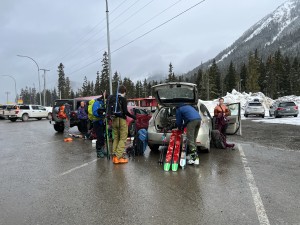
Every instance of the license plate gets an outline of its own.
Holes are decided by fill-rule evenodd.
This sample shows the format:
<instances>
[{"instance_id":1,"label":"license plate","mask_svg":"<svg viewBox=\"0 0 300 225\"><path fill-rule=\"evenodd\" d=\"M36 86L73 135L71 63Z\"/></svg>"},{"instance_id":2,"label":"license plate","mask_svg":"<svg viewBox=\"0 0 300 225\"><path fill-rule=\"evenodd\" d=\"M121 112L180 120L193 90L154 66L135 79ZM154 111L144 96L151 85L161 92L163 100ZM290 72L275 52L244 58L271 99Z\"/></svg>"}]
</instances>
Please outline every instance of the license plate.
<instances>
[{"instance_id":1,"label":"license plate","mask_svg":"<svg viewBox=\"0 0 300 225\"><path fill-rule=\"evenodd\" d=\"M290 111L290 108L287 108L286 111Z\"/></svg>"}]
</instances>

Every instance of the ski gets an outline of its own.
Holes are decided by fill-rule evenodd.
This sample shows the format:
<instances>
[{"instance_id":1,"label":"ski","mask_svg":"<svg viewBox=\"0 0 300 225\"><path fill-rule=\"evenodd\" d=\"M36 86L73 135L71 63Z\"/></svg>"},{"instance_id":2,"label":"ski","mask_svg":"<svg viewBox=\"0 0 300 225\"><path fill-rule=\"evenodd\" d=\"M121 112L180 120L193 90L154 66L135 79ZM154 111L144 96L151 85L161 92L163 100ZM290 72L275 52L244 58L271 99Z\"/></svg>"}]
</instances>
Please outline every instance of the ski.
<instances>
[{"instance_id":1,"label":"ski","mask_svg":"<svg viewBox=\"0 0 300 225\"><path fill-rule=\"evenodd\" d=\"M172 164L172 171L176 171L178 170L178 166L180 151L181 136L181 132L180 130L176 130L176 134L175 145L173 157Z\"/></svg>"},{"instance_id":2,"label":"ski","mask_svg":"<svg viewBox=\"0 0 300 225\"><path fill-rule=\"evenodd\" d=\"M166 145L167 140L166 135L166 130L164 127L164 132L162 136L162 142L163 144L161 148L160 155L158 163L161 165L163 164L164 153Z\"/></svg>"},{"instance_id":3,"label":"ski","mask_svg":"<svg viewBox=\"0 0 300 225\"><path fill-rule=\"evenodd\" d=\"M174 147L176 136L176 131L174 130L172 130L168 147L165 161L164 166L164 171L169 171L171 167L171 162L173 157L173 153Z\"/></svg>"},{"instance_id":4,"label":"ski","mask_svg":"<svg viewBox=\"0 0 300 225\"><path fill-rule=\"evenodd\" d=\"M182 169L184 169L186 165L186 159L187 143L187 137L185 133L183 133L182 136L182 146L181 150L180 165Z\"/></svg>"},{"instance_id":5,"label":"ski","mask_svg":"<svg viewBox=\"0 0 300 225\"><path fill-rule=\"evenodd\" d=\"M108 123L108 119L106 115L105 116L105 131L106 143L107 155L107 159L110 160L110 151L109 147L110 149L109 142L109 138ZM106 90L103 94L104 104L108 104L106 102L105 95L106 97Z\"/></svg>"}]
</instances>

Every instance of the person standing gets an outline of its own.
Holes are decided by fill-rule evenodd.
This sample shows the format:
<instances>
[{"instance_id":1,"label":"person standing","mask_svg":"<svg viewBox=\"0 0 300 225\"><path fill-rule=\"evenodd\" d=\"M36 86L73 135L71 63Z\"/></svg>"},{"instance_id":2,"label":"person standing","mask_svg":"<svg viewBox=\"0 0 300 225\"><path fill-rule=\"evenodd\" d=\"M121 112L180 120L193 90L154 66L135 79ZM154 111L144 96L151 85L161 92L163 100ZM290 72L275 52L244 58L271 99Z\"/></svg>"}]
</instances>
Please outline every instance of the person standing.
<instances>
[{"instance_id":1,"label":"person standing","mask_svg":"<svg viewBox=\"0 0 300 225\"><path fill-rule=\"evenodd\" d=\"M87 123L88 115L86 105L84 101L80 102L80 105L77 111L77 117L79 120L79 125L81 129L81 132L84 138L86 138L87 134Z\"/></svg>"},{"instance_id":2,"label":"person standing","mask_svg":"<svg viewBox=\"0 0 300 225\"><path fill-rule=\"evenodd\" d=\"M105 118L105 104L103 100L103 94L100 98L96 99L92 106L93 122L92 120L93 128L93 129L96 134L97 138L96 145L96 149L97 157L100 158L104 158L105 154L104 148L105 142L104 134L105 132L105 126L104 122Z\"/></svg>"},{"instance_id":3,"label":"person standing","mask_svg":"<svg viewBox=\"0 0 300 225\"><path fill-rule=\"evenodd\" d=\"M127 105L127 99L125 98L126 92L126 87L123 85L121 85L118 90L118 100L117 104L121 105L120 106L120 113L119 113L113 117L112 122L112 129L114 137L113 146L113 162L114 164L123 163L128 163L128 160L124 155L125 146L128 135L128 127L126 121L126 116L128 116L136 120L136 117L128 112Z\"/></svg>"},{"instance_id":4,"label":"person standing","mask_svg":"<svg viewBox=\"0 0 300 225\"><path fill-rule=\"evenodd\" d=\"M64 142L72 142L73 140L70 136L69 138L70 121L70 113L71 115L70 109L70 105L67 103L63 104L65 105L60 106L59 111L58 117L62 119L63 119L64 127Z\"/></svg>"},{"instance_id":5,"label":"person standing","mask_svg":"<svg viewBox=\"0 0 300 225\"><path fill-rule=\"evenodd\" d=\"M180 104L176 109L176 124L178 128L178 129L183 130L186 126L187 134L188 145L190 153L187 158L188 158L188 164L193 165L191 164L198 165L199 165L199 158L197 153L196 138L197 138L201 123L201 118L199 113L194 107L190 105Z\"/></svg>"}]
</instances>

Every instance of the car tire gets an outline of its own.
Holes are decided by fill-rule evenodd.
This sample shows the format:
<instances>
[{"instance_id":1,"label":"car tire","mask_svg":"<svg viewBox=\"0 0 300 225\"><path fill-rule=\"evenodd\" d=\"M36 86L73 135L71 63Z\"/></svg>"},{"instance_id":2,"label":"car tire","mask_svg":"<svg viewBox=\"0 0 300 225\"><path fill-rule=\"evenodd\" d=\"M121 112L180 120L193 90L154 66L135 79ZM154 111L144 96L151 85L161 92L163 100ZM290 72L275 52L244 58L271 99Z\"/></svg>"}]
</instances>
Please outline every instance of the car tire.
<instances>
[{"instance_id":1,"label":"car tire","mask_svg":"<svg viewBox=\"0 0 300 225\"><path fill-rule=\"evenodd\" d=\"M128 136L130 137L134 137L136 132L135 129L135 124L133 121L128 127Z\"/></svg>"},{"instance_id":2,"label":"car tire","mask_svg":"<svg viewBox=\"0 0 300 225\"><path fill-rule=\"evenodd\" d=\"M17 118L13 118L9 120L12 122L16 122Z\"/></svg>"},{"instance_id":3,"label":"car tire","mask_svg":"<svg viewBox=\"0 0 300 225\"><path fill-rule=\"evenodd\" d=\"M42 118L35 118L38 120L42 120Z\"/></svg>"},{"instance_id":4,"label":"car tire","mask_svg":"<svg viewBox=\"0 0 300 225\"><path fill-rule=\"evenodd\" d=\"M160 145L156 144L154 144L152 145L150 144L148 145L151 151L158 151Z\"/></svg>"},{"instance_id":5,"label":"car tire","mask_svg":"<svg viewBox=\"0 0 300 225\"><path fill-rule=\"evenodd\" d=\"M54 127L55 131L60 132L58 133L62 133L64 131L64 127L63 124L57 123L58 124L54 124Z\"/></svg>"},{"instance_id":6,"label":"car tire","mask_svg":"<svg viewBox=\"0 0 300 225\"><path fill-rule=\"evenodd\" d=\"M294 117L297 117L299 115L294 115Z\"/></svg>"},{"instance_id":7,"label":"car tire","mask_svg":"<svg viewBox=\"0 0 300 225\"><path fill-rule=\"evenodd\" d=\"M261 115L262 118L266 117L264 116L266 115Z\"/></svg>"},{"instance_id":8,"label":"car tire","mask_svg":"<svg viewBox=\"0 0 300 225\"><path fill-rule=\"evenodd\" d=\"M248 115L248 114L244 114L244 115L247 119Z\"/></svg>"},{"instance_id":9,"label":"car tire","mask_svg":"<svg viewBox=\"0 0 300 225\"><path fill-rule=\"evenodd\" d=\"M26 113L22 115L22 121L24 122L28 121L29 118L28 113L27 115Z\"/></svg>"}]
</instances>

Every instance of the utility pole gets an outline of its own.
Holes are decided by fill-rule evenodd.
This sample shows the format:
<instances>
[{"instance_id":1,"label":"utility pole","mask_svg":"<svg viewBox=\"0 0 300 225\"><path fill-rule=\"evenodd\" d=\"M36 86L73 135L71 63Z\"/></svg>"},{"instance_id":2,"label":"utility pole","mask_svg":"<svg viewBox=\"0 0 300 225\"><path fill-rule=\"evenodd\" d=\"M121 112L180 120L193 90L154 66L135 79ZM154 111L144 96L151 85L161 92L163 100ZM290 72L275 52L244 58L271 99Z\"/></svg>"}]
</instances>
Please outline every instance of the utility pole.
<instances>
[{"instance_id":1,"label":"utility pole","mask_svg":"<svg viewBox=\"0 0 300 225\"><path fill-rule=\"evenodd\" d=\"M44 95L44 100L43 98L44 102L44 106L46 106L46 96L45 98L46 94L46 71L50 71L51 70L43 69L38 69L44 71L44 76L43 74L44 78L44 91L43 89Z\"/></svg>"},{"instance_id":2,"label":"utility pole","mask_svg":"<svg viewBox=\"0 0 300 225\"><path fill-rule=\"evenodd\" d=\"M107 39L108 51L108 55L109 71L109 83L110 95L114 94L113 93L112 88L112 78L111 63L111 59L110 42L109 25L109 16L108 5L108 1L106 0L106 14L107 30Z\"/></svg>"},{"instance_id":3,"label":"utility pole","mask_svg":"<svg viewBox=\"0 0 300 225\"><path fill-rule=\"evenodd\" d=\"M6 100L7 104L9 103L8 100L8 95L11 93L7 91L5 93L7 96L7 102Z\"/></svg>"}]
</instances>

